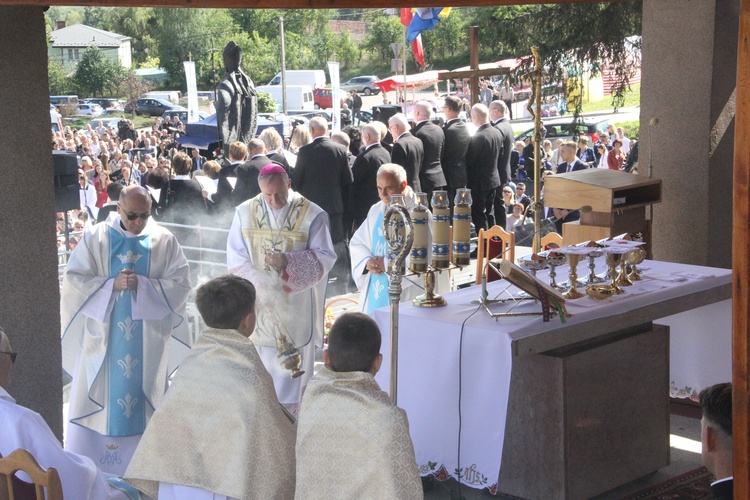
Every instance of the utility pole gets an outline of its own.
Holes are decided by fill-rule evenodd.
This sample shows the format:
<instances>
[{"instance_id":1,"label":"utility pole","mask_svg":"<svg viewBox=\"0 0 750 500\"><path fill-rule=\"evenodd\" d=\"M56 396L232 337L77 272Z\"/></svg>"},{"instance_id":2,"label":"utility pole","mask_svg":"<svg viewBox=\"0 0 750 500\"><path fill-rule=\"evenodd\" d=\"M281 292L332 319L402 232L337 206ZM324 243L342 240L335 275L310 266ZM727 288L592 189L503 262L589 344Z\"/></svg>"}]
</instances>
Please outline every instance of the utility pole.
<instances>
[{"instance_id":1,"label":"utility pole","mask_svg":"<svg viewBox=\"0 0 750 500\"><path fill-rule=\"evenodd\" d=\"M217 74L214 63L214 53L218 50L214 46L214 41L213 36L210 37L211 45L211 50L210 48L211 54L212 76L214 91L214 97L213 99L215 102L218 91L217 88L217 84L216 80Z\"/></svg>"},{"instance_id":2,"label":"utility pole","mask_svg":"<svg viewBox=\"0 0 750 500\"><path fill-rule=\"evenodd\" d=\"M282 94L282 109L284 114L286 115L288 110L287 104L286 79L285 56L284 24L283 21L283 17L279 17L280 29L281 55L281 72Z\"/></svg>"}]
</instances>

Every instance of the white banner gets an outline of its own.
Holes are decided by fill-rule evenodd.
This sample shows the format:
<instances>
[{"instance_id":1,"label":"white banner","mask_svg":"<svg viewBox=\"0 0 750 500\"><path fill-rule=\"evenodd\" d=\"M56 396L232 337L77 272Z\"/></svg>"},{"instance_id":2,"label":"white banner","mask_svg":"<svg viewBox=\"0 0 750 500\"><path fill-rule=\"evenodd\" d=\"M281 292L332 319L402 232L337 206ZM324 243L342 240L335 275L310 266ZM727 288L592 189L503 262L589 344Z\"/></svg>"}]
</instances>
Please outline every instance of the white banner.
<instances>
[{"instance_id":1,"label":"white banner","mask_svg":"<svg viewBox=\"0 0 750 500\"><path fill-rule=\"evenodd\" d=\"M339 62L329 61L328 66L331 81L332 95L332 113L333 117L332 126L332 131L339 131L341 127L340 94Z\"/></svg>"},{"instance_id":2,"label":"white banner","mask_svg":"<svg viewBox=\"0 0 750 500\"><path fill-rule=\"evenodd\" d=\"M190 123L200 121L197 90L195 64L195 61L184 61L184 68L186 80L188 101L188 117L187 122Z\"/></svg>"}]
</instances>

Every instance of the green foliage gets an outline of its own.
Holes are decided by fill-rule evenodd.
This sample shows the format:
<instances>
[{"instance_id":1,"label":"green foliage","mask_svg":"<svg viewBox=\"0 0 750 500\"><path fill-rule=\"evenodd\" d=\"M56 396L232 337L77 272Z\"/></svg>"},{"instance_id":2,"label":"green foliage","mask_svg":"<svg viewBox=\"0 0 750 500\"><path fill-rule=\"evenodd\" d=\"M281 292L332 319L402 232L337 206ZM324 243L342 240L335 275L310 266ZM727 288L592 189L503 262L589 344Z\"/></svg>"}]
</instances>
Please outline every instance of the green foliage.
<instances>
[{"instance_id":1,"label":"green foliage","mask_svg":"<svg viewBox=\"0 0 750 500\"><path fill-rule=\"evenodd\" d=\"M272 113L276 111L277 104L275 100L270 93L263 91L258 91L258 111L261 113Z\"/></svg>"},{"instance_id":2,"label":"green foliage","mask_svg":"<svg viewBox=\"0 0 750 500\"><path fill-rule=\"evenodd\" d=\"M72 91L73 85L70 78L60 63L50 59L48 61L48 69L49 91L50 95L68 95Z\"/></svg>"},{"instance_id":3,"label":"green foliage","mask_svg":"<svg viewBox=\"0 0 750 500\"><path fill-rule=\"evenodd\" d=\"M80 97L88 97L103 96L105 93L111 95L115 92L124 73L124 69L120 63L109 58L104 55L101 50L93 45L85 50L73 76L73 80L77 89Z\"/></svg>"},{"instance_id":4,"label":"green foliage","mask_svg":"<svg viewBox=\"0 0 750 500\"><path fill-rule=\"evenodd\" d=\"M388 63L393 56L390 44L403 42L403 28L398 17L394 16L387 16L383 15L376 18L371 28L370 33L362 45L363 49L375 53L381 63Z\"/></svg>"},{"instance_id":5,"label":"green foliage","mask_svg":"<svg viewBox=\"0 0 750 500\"><path fill-rule=\"evenodd\" d=\"M118 84L117 95L125 98L127 107L130 109L135 109L135 105L140 96L149 90L149 86L131 69L123 71L123 75Z\"/></svg>"},{"instance_id":6,"label":"green foliage","mask_svg":"<svg viewBox=\"0 0 750 500\"><path fill-rule=\"evenodd\" d=\"M454 8L448 16L440 21L433 30L429 30L422 33L423 44L425 55L426 63L429 64L433 61L438 61L447 57L453 57L458 53L462 54L466 52L466 48L468 44L468 25L464 16L464 9L456 9Z\"/></svg>"}]
</instances>

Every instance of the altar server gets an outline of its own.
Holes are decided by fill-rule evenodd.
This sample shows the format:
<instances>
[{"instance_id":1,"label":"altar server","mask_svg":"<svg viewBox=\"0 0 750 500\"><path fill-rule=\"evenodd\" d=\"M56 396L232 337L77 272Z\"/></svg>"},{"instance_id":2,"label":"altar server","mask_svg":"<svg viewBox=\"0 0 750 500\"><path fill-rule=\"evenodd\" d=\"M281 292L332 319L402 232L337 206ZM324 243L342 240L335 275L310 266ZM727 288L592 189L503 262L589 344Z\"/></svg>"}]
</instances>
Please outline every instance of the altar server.
<instances>
[{"instance_id":1,"label":"altar server","mask_svg":"<svg viewBox=\"0 0 750 500\"><path fill-rule=\"evenodd\" d=\"M311 380L303 398L297 432L296 458L297 462L295 499L351 498L380 498L412 500L423 498L422 486L417 467L406 413L394 405L389 396L381 390L374 378L382 363L380 331L376 323L366 315L359 313L347 313L338 318L330 330L328 349L323 352L325 364Z\"/></svg>"},{"instance_id":2,"label":"altar server","mask_svg":"<svg viewBox=\"0 0 750 500\"><path fill-rule=\"evenodd\" d=\"M225 275L201 285L196 294L196 305L208 328L201 333L190 354L181 365L162 404L154 414L126 473L126 480L141 490L159 500L291 499L294 495L294 426L278 402L272 382L250 338L256 323L255 303L256 291L253 284L241 277Z\"/></svg>"}]
</instances>

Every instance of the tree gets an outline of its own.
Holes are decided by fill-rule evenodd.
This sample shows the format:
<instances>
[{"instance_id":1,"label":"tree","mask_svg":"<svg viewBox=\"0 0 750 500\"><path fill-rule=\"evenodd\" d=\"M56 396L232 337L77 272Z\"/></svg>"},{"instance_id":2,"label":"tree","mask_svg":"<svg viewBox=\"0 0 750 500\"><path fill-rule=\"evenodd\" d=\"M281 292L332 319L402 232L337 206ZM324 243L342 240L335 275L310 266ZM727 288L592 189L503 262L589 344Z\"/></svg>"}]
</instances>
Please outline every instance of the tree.
<instances>
[{"instance_id":1,"label":"tree","mask_svg":"<svg viewBox=\"0 0 750 500\"><path fill-rule=\"evenodd\" d=\"M72 86L71 80L61 64L49 58L48 63L48 69L49 91L50 95L67 95L70 93Z\"/></svg>"},{"instance_id":2,"label":"tree","mask_svg":"<svg viewBox=\"0 0 750 500\"><path fill-rule=\"evenodd\" d=\"M616 109L623 104L625 92L629 89L629 80L635 68L639 64L640 42L627 39L641 33L641 0L630 0L621 2L515 6L493 8L491 13L481 8L474 9L472 22L480 26L481 50L485 56L491 55L495 60L502 57L520 57L530 54L531 46L537 46L550 81L566 81L569 72L580 74L589 72L593 75L599 74L604 63L614 69L617 81L612 89L613 104ZM519 70L519 74L527 72L533 63L529 57ZM580 113L580 103L575 112Z\"/></svg>"},{"instance_id":3,"label":"tree","mask_svg":"<svg viewBox=\"0 0 750 500\"><path fill-rule=\"evenodd\" d=\"M131 69L125 70L123 76L119 82L117 90L117 94L125 98L128 109L135 110L135 105L140 96L149 90L149 86Z\"/></svg>"},{"instance_id":4,"label":"tree","mask_svg":"<svg viewBox=\"0 0 750 500\"><path fill-rule=\"evenodd\" d=\"M364 49L375 53L379 58L379 62L386 63L391 59L392 55L390 44L403 41L403 28L398 17L382 15L376 18L371 28L370 33L362 45Z\"/></svg>"},{"instance_id":5,"label":"tree","mask_svg":"<svg viewBox=\"0 0 750 500\"><path fill-rule=\"evenodd\" d=\"M124 69L120 63L106 57L98 47L94 46L89 46L84 52L73 76L73 80L80 95L88 97L95 96L102 96L105 92L109 93L113 93L116 89L123 75Z\"/></svg>"},{"instance_id":6,"label":"tree","mask_svg":"<svg viewBox=\"0 0 750 500\"><path fill-rule=\"evenodd\" d=\"M270 93L263 91L258 91L258 112L263 113L272 113L276 112L276 108L277 104L275 100Z\"/></svg>"},{"instance_id":7,"label":"tree","mask_svg":"<svg viewBox=\"0 0 750 500\"><path fill-rule=\"evenodd\" d=\"M428 62L433 61L439 58L443 59L449 56L454 58L457 48L459 53L464 53L468 44L468 34L467 25L464 15L463 9L452 9L451 14L441 20L434 29L426 31L422 33L425 55Z\"/></svg>"}]
</instances>

